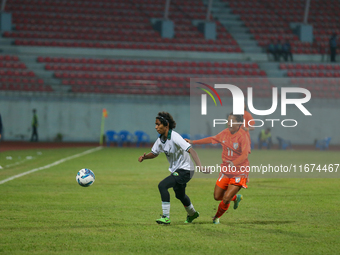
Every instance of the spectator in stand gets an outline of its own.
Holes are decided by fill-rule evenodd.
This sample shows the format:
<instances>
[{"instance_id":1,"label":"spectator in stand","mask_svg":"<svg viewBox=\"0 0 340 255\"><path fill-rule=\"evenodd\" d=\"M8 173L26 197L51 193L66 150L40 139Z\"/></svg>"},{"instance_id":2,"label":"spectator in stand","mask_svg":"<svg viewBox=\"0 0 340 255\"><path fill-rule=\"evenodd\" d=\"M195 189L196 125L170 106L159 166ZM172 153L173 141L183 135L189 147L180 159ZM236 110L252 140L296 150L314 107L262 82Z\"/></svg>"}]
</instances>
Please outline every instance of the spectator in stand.
<instances>
[{"instance_id":1,"label":"spectator in stand","mask_svg":"<svg viewBox=\"0 0 340 255\"><path fill-rule=\"evenodd\" d=\"M337 37L336 33L333 33L333 34L330 39L329 41L330 53L330 61L332 62L336 62L336 58L337 42Z\"/></svg>"},{"instance_id":2,"label":"spectator in stand","mask_svg":"<svg viewBox=\"0 0 340 255\"><path fill-rule=\"evenodd\" d=\"M281 57L283 52L282 51L282 43L278 40L276 44L275 45L276 58L275 60L279 62L280 62Z\"/></svg>"},{"instance_id":3,"label":"spectator in stand","mask_svg":"<svg viewBox=\"0 0 340 255\"><path fill-rule=\"evenodd\" d=\"M272 39L268 45L267 49L267 53L272 54L273 56L274 61L276 61L277 56L276 58L276 56L275 45L273 41Z\"/></svg>"},{"instance_id":4,"label":"spectator in stand","mask_svg":"<svg viewBox=\"0 0 340 255\"><path fill-rule=\"evenodd\" d=\"M319 42L315 41L313 43L313 47L317 48L318 49L321 56L321 62L324 62L325 60L325 56L327 53L327 44L326 46L323 42Z\"/></svg>"},{"instance_id":5,"label":"spectator in stand","mask_svg":"<svg viewBox=\"0 0 340 255\"><path fill-rule=\"evenodd\" d=\"M286 41L282 46L282 50L284 59L287 63L288 59L289 56L291 62L293 62L293 58L291 50L291 45L287 39Z\"/></svg>"},{"instance_id":6,"label":"spectator in stand","mask_svg":"<svg viewBox=\"0 0 340 255\"><path fill-rule=\"evenodd\" d=\"M259 146L258 144L259 149L262 149L262 146L266 144L267 145L267 149L270 149L272 145L272 140L271 135L270 128L267 128L265 131L264 129L260 132L259 137Z\"/></svg>"}]
</instances>

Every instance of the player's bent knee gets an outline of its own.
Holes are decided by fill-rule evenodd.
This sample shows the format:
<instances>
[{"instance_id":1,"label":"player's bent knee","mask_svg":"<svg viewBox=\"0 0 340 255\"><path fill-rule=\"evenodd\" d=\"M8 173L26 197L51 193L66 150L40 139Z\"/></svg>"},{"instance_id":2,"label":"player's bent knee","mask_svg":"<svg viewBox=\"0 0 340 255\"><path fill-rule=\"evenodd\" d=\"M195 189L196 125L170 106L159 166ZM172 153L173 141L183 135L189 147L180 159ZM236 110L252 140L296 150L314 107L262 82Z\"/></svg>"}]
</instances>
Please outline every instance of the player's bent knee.
<instances>
[{"instance_id":1,"label":"player's bent knee","mask_svg":"<svg viewBox=\"0 0 340 255\"><path fill-rule=\"evenodd\" d=\"M166 189L166 188L163 182L162 181L158 184L158 188L160 191Z\"/></svg>"},{"instance_id":2,"label":"player's bent knee","mask_svg":"<svg viewBox=\"0 0 340 255\"><path fill-rule=\"evenodd\" d=\"M175 194L175 197L180 200L184 199L185 197L185 195L179 194Z\"/></svg>"},{"instance_id":3,"label":"player's bent knee","mask_svg":"<svg viewBox=\"0 0 340 255\"><path fill-rule=\"evenodd\" d=\"M214 195L214 199L217 201L221 201L223 197L224 196L218 195Z\"/></svg>"},{"instance_id":4,"label":"player's bent knee","mask_svg":"<svg viewBox=\"0 0 340 255\"><path fill-rule=\"evenodd\" d=\"M221 200L224 200L222 201L226 204L231 202L232 198L232 197L226 195L225 194Z\"/></svg>"},{"instance_id":5,"label":"player's bent knee","mask_svg":"<svg viewBox=\"0 0 340 255\"><path fill-rule=\"evenodd\" d=\"M180 200L181 200L185 197L181 196L176 195L176 198Z\"/></svg>"}]
</instances>

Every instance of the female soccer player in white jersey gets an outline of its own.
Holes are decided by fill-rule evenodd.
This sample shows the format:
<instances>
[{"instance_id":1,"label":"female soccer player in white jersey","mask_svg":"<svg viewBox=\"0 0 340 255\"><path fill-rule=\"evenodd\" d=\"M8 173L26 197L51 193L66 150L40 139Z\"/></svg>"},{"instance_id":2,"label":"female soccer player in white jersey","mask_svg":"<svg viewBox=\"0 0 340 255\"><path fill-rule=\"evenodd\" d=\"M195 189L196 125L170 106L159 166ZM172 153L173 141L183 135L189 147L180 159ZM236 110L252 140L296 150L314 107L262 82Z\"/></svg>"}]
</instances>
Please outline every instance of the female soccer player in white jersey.
<instances>
[{"instance_id":1,"label":"female soccer player in white jersey","mask_svg":"<svg viewBox=\"0 0 340 255\"><path fill-rule=\"evenodd\" d=\"M146 159L152 159L158 156L160 152L164 152L170 165L168 170L172 173L159 183L158 187L161 195L163 216L155 221L159 224L170 224L170 195L168 191L169 188L173 188L177 199L181 201L187 212L187 218L185 223L190 223L200 215L194 208L189 198L185 193L186 183L190 181L194 173L194 167L189 154L190 153L196 165L201 168L200 160L197 154L188 142L185 141L178 133L173 130L176 126L176 123L168 112L159 112L157 118L156 116L155 128L160 135L152 147L151 152L147 154L145 153L137 159L141 162Z\"/></svg>"}]
</instances>

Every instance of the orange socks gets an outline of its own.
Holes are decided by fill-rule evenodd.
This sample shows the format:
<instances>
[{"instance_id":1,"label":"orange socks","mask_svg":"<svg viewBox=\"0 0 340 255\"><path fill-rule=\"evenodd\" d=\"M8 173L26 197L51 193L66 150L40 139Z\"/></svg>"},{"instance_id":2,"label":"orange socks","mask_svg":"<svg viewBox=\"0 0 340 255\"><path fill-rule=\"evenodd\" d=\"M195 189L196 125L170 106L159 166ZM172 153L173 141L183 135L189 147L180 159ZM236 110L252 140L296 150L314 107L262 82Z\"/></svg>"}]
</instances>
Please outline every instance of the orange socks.
<instances>
[{"instance_id":1,"label":"orange socks","mask_svg":"<svg viewBox=\"0 0 340 255\"><path fill-rule=\"evenodd\" d=\"M230 203L225 204L223 201L221 201L218 207L217 214L216 212L215 218L220 218L228 209L230 205Z\"/></svg>"}]
</instances>

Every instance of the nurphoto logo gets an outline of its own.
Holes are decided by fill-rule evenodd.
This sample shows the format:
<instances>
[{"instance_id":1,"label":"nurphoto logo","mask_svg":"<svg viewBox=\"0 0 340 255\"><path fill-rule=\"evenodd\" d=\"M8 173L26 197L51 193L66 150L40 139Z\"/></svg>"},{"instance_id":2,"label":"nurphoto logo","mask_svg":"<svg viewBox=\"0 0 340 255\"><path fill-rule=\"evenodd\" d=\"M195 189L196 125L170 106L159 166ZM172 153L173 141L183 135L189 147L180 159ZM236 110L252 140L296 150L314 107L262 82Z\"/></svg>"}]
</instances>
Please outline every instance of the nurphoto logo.
<instances>
[{"instance_id":1,"label":"nurphoto logo","mask_svg":"<svg viewBox=\"0 0 340 255\"><path fill-rule=\"evenodd\" d=\"M309 116L313 116L306 108L303 104L309 102L311 98L311 94L309 90L304 88L296 87L281 87L281 116L287 116L287 105L295 105L304 115ZM226 89L230 91L232 95L233 100L233 114L238 115L244 115L244 104L245 100L244 95L241 89L235 85L229 84L215 84L214 87L200 82L197 82L202 85L208 88L216 95L220 102L222 107L222 101L216 89ZM250 112L256 115L263 116L268 116L275 112L277 108L278 104L278 87L272 87L272 105L270 109L262 110L255 109L253 102L253 87L247 87L247 104ZM212 98L217 107L217 104L215 99L211 92L206 89L200 88L202 90L207 93L206 94L201 94L201 115L207 115L208 110L207 107L207 94ZM279 121L283 127L294 127L298 124L297 120L293 119L265 119L265 121L270 121L273 128L275 122ZM228 119L213 119L213 127L220 124L224 125L228 123ZM264 121L259 119L253 119L255 124L247 123L253 127L261 127L264 125ZM306 96L302 98L287 98L287 95L292 93L297 94L303 94ZM233 123L236 124L241 124L239 123Z\"/></svg>"}]
</instances>

